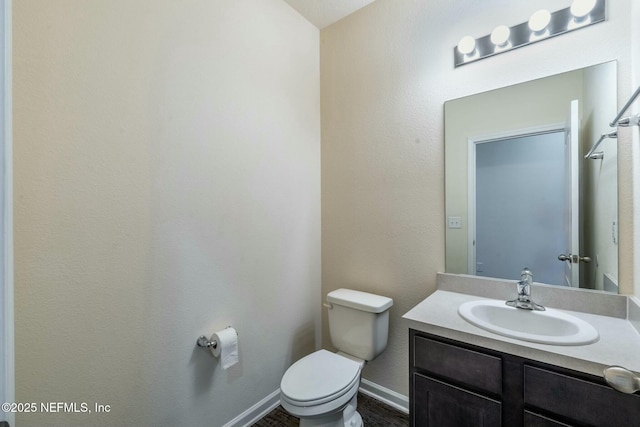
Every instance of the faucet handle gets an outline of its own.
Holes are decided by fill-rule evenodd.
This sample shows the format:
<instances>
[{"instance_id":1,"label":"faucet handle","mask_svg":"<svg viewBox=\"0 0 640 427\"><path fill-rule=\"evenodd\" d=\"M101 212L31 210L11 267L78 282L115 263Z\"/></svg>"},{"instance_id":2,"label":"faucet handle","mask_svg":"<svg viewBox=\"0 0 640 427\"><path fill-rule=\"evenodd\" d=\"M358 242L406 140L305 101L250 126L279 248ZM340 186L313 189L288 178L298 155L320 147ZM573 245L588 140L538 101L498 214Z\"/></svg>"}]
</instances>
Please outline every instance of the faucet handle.
<instances>
[{"instance_id":1,"label":"faucet handle","mask_svg":"<svg viewBox=\"0 0 640 427\"><path fill-rule=\"evenodd\" d=\"M527 268L529 267L526 267L522 270L521 275L521 279L518 283L518 289L519 295L523 290L528 295L530 292L530 286L533 282L533 273Z\"/></svg>"},{"instance_id":2,"label":"faucet handle","mask_svg":"<svg viewBox=\"0 0 640 427\"><path fill-rule=\"evenodd\" d=\"M530 289L529 284L526 280L521 280L517 282L517 292L520 297L524 296L528 297L530 294Z\"/></svg>"}]
</instances>

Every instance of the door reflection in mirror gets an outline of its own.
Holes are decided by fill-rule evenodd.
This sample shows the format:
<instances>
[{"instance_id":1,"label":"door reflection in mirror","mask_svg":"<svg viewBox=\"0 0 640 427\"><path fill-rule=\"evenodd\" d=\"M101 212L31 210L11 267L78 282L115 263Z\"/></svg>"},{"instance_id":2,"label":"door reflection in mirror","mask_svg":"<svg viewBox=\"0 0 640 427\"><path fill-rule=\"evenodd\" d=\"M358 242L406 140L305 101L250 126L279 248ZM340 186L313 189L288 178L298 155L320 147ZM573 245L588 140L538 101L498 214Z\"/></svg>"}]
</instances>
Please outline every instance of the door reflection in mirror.
<instances>
[{"instance_id":1,"label":"door reflection in mirror","mask_svg":"<svg viewBox=\"0 0 640 427\"><path fill-rule=\"evenodd\" d=\"M475 144L475 183L476 205L469 210L471 216L475 210L476 225L475 248L475 275L492 277L509 277L526 265L538 273L535 280L545 283L560 285L564 283L564 265L556 258L564 249L564 204L566 187L563 183L565 176L564 146L565 140L563 130L554 132L519 136L505 139L485 141Z\"/></svg>"}]
</instances>

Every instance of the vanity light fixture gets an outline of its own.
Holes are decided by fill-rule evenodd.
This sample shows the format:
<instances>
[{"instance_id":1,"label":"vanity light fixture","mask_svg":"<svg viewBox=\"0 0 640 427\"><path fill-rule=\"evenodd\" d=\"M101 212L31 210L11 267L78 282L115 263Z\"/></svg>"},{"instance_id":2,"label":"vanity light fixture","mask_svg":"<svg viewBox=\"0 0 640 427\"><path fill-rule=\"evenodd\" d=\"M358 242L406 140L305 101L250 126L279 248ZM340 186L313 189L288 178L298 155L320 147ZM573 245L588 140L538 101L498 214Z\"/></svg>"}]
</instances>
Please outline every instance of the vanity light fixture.
<instances>
[{"instance_id":1,"label":"vanity light fixture","mask_svg":"<svg viewBox=\"0 0 640 427\"><path fill-rule=\"evenodd\" d=\"M531 44L536 42L589 26L606 20L606 0L574 0L571 6L554 12L542 9L533 13L528 21L511 27L502 25L495 28L491 34L476 38L469 36L463 37L454 49L454 66L458 67L474 61L498 54Z\"/></svg>"}]
</instances>

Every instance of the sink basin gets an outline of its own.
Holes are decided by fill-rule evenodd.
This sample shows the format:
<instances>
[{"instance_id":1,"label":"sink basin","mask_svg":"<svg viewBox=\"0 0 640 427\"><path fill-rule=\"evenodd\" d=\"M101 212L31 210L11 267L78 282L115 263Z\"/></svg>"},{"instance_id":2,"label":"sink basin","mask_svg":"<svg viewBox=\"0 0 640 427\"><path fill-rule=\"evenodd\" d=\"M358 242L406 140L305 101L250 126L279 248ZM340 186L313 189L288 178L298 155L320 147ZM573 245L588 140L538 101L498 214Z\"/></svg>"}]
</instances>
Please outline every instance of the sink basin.
<instances>
[{"instance_id":1,"label":"sink basin","mask_svg":"<svg viewBox=\"0 0 640 427\"><path fill-rule=\"evenodd\" d=\"M504 301L490 300L477 300L461 304L458 309L459 315L471 324L491 332L508 337L531 342L555 345L584 345L596 342L599 338L598 331L586 321L560 311L548 308L544 311L533 311L507 306Z\"/></svg>"}]
</instances>

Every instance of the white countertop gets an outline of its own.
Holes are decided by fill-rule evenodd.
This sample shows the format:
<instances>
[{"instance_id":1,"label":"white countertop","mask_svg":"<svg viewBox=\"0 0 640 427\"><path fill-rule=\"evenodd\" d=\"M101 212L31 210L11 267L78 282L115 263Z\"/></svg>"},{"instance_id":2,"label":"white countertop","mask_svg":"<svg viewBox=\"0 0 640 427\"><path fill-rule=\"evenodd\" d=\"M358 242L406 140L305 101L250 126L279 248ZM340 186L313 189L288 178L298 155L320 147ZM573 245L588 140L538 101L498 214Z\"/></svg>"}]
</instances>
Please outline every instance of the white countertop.
<instances>
[{"instance_id":1,"label":"white countertop","mask_svg":"<svg viewBox=\"0 0 640 427\"><path fill-rule=\"evenodd\" d=\"M410 310L403 317L412 329L527 358L602 377L603 369L616 364L640 374L640 335L628 320L600 315L558 309L588 322L598 330L601 338L596 343L579 346L561 346L540 344L522 341L498 335L472 325L459 316L457 309L462 303L486 298L478 296L442 290L437 291Z\"/></svg>"}]
</instances>

